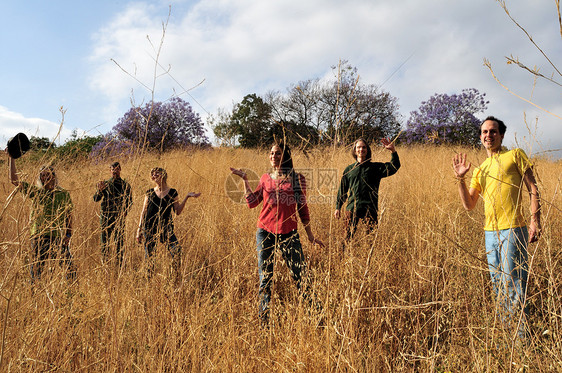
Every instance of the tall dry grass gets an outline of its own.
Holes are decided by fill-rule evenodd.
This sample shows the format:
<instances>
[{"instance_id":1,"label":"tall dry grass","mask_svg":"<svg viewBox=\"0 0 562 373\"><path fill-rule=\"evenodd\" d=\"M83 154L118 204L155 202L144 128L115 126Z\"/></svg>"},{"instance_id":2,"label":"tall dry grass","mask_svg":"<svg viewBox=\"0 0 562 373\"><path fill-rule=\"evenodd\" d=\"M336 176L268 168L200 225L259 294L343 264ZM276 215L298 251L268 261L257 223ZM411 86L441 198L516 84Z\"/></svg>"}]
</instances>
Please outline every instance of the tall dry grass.
<instances>
[{"instance_id":1,"label":"tall dry grass","mask_svg":"<svg viewBox=\"0 0 562 373\"><path fill-rule=\"evenodd\" d=\"M4 211L0 225L0 300L2 340L1 371L194 371L264 372L269 371L520 371L562 371L561 261L560 162L536 159L536 170L543 199L543 237L530 247L531 272L529 286L530 325L534 334L527 345L521 347L508 330L503 329L496 316L483 249L483 205L469 213L462 209L450 164L455 149L444 147L398 148L402 166L397 174L381 182L379 227L371 236L360 230L354 243L345 247L342 238L342 222L333 220L333 206L326 197L333 196L343 168L352 161L347 149L316 150L294 155L295 167L312 172L309 194L313 231L327 244L327 248L312 247L301 234L314 291L324 310L316 314L302 304L282 259L277 254L272 301L272 323L269 329L260 328L257 313L257 265L255 243L255 228L258 212L231 200L225 188L230 166L248 168L260 174L268 170L267 152L221 149L190 152L182 151L122 161L123 175L133 184L134 204L127 221L124 267L120 270L100 262L98 205L92 201L96 180L109 178L108 165L68 162L57 167L60 185L70 191L75 208L71 248L78 273L78 282L70 283L55 263L39 282L31 286L27 266L31 258L28 227L29 203L19 194L7 199L13 188L5 178L0 185ZM177 288L173 283L169 257L162 246L158 247L156 276L146 279L143 248L134 241L144 191L152 187L148 179L149 169L158 165L168 169L168 182L182 196L189 191L202 192L201 198L188 200L184 214L175 217L176 232L183 248L183 283ZM21 159L17 167L32 181L39 166ZM337 169L337 179L319 181L318 170ZM470 161L481 163L486 153L468 149ZM389 161L389 152L376 150L374 160Z\"/></svg>"}]
</instances>

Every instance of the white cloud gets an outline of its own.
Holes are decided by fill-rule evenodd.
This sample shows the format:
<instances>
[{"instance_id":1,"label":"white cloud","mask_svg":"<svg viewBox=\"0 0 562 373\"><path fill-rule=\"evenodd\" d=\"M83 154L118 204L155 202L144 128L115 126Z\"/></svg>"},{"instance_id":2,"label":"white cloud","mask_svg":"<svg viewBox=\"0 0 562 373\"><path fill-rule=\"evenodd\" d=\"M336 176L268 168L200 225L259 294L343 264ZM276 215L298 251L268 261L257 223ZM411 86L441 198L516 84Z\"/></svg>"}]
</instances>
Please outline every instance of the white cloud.
<instances>
[{"instance_id":1,"label":"white cloud","mask_svg":"<svg viewBox=\"0 0 562 373\"><path fill-rule=\"evenodd\" d=\"M434 93L454 93L466 88L476 88L485 93L490 101L490 112L503 119L519 133L525 130L523 112L535 113L533 107L522 102L502 88L483 65L483 58L491 59L495 71L505 84L519 94L529 98L533 82L527 73L516 67L505 65L504 56L512 54L527 57L530 64L545 66L545 72L551 72L538 52L495 2L487 0L465 2L404 0L400 2L386 0L374 2L368 1L275 0L258 2L247 0L207 0L194 3L182 13L174 13L174 7L160 56L161 65L171 68L169 76L161 76L156 80L155 99L162 100L205 79L204 84L189 92L203 106L202 110L191 97L186 97L198 112L214 112L220 107L228 109L248 93L262 94L272 89L281 90L298 81L324 76L341 59L346 59L358 69L364 83L384 84L383 88L398 98L405 117ZM111 57L147 86L152 87L156 53L147 40L147 34L157 48L168 9L137 2L118 15L96 34L92 59L98 66L91 79L93 88L105 93L112 103L107 108L107 115L121 116L130 103L131 88L137 101L150 100L150 89L143 88L131 77L110 62ZM556 19L546 22L537 21L552 18L554 7L550 4L533 4L519 3L510 5L511 13L543 41L553 61L562 61ZM542 84L534 90L535 99L560 114L561 90L548 84ZM560 120L541 113L539 122L545 138L561 138L556 128L561 124Z\"/></svg>"},{"instance_id":2,"label":"white cloud","mask_svg":"<svg viewBox=\"0 0 562 373\"><path fill-rule=\"evenodd\" d=\"M3 135L2 141L5 145L8 140L21 131L29 137L33 136L40 137L46 137L57 143L63 143L70 135L72 131L57 123L39 118L25 118L22 114L11 111L7 108L0 106L0 130Z\"/></svg>"}]
</instances>

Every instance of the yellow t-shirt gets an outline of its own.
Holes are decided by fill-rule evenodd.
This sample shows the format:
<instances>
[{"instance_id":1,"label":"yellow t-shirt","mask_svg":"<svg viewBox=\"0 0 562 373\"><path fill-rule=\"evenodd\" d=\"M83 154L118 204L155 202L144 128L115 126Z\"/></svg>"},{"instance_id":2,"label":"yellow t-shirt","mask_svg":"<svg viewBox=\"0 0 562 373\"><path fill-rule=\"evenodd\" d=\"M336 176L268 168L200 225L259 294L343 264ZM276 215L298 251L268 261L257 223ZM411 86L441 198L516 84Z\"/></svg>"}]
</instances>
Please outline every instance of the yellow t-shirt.
<instances>
[{"instance_id":1,"label":"yellow t-shirt","mask_svg":"<svg viewBox=\"0 0 562 373\"><path fill-rule=\"evenodd\" d=\"M480 166L474 170L470 185L470 187L479 191L485 203L485 224L484 229L488 231L500 230L521 227L526 225L525 219L522 212L522 189L524 188L523 177L527 169L531 168L532 166L527 156L523 150L518 148L508 151L502 149L499 154L487 158Z\"/></svg>"}]
</instances>

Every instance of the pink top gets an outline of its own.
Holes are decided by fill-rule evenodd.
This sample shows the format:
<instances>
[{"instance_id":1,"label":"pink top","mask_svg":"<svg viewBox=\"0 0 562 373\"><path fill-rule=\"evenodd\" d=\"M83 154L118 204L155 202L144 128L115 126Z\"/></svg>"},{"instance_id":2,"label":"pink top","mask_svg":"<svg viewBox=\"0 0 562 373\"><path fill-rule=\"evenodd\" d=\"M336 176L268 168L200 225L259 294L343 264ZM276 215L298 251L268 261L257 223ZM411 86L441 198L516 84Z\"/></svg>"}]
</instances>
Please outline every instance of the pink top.
<instances>
[{"instance_id":1,"label":"pink top","mask_svg":"<svg viewBox=\"0 0 562 373\"><path fill-rule=\"evenodd\" d=\"M257 189L253 193L247 194L246 199L249 207L253 208L259 205L263 201L262 209L256 226L274 234L285 234L297 229L297 221L296 214L297 206L293 188L290 182L287 178L272 179L269 174L264 174L260 179ZM306 201L306 179L300 174L297 175L301 185L300 202L298 212L302 223L306 225L310 220L308 207Z\"/></svg>"}]
</instances>

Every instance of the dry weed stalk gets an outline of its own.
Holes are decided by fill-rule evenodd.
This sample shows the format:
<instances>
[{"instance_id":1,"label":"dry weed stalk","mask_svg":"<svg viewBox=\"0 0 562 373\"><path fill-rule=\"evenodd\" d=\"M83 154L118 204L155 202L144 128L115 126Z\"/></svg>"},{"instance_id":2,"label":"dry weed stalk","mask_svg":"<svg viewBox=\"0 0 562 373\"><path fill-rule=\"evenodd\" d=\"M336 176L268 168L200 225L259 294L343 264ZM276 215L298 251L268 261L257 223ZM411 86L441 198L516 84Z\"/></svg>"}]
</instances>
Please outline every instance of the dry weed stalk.
<instances>
[{"instance_id":1,"label":"dry weed stalk","mask_svg":"<svg viewBox=\"0 0 562 373\"><path fill-rule=\"evenodd\" d=\"M183 283L178 289L172 285L168 253L159 249L156 259L157 274L150 280L146 280L142 247L133 242L133 232L148 180L139 179L133 185L134 205L127 222L124 269L102 263L98 237L99 225L92 197L100 166L83 163L59 174L61 186L87 185L92 188L71 188L77 222L71 248L78 267L78 283L72 285L65 281L58 267L31 291L27 270L28 241L24 240L20 254L12 255L27 227L19 222L28 208L18 195L6 209L0 239L8 247L0 266L1 278L17 278L3 325L6 339L1 369L28 371L40 369L115 371L255 371L280 370L333 371L446 370L505 370L510 360L537 370L555 370L561 367L562 346L557 342L562 328L559 317L562 312L558 299L562 283L558 267L561 259L560 178L557 163L539 158L536 162L545 204L544 235L533 256L530 290L531 324L535 333L527 348L511 351L511 335L495 319L494 304L487 289L489 280L482 247L481 209L466 214L459 202L449 164L453 149L429 146L399 149L403 166L396 175L381 186L379 229L371 237L359 232L357 241L342 252L343 227L332 218L333 205L326 203L310 203L315 231L330 244L324 251L305 245L315 290L325 309L320 319L302 306L289 274L280 261L276 265L272 306L272 328L268 331L260 330L256 307L257 281L255 242L255 212L230 200L224 189L229 165L235 163L261 174L268 165L256 151L220 149L191 152L177 151L162 156L147 154L142 161L122 161L123 175L146 174L155 162L164 166L175 184L204 193L175 220L183 250ZM347 152L336 148L336 152L314 150L306 156L295 153L296 163L312 170L325 168L327 160L341 173L349 161ZM476 163L485 155L468 149L469 157ZM31 174L36 165L26 163L21 169ZM309 191L310 200L320 192L314 186ZM12 189L0 188L4 200Z\"/></svg>"}]
</instances>

